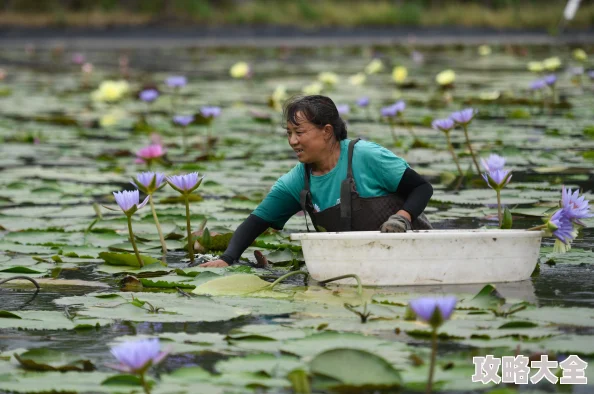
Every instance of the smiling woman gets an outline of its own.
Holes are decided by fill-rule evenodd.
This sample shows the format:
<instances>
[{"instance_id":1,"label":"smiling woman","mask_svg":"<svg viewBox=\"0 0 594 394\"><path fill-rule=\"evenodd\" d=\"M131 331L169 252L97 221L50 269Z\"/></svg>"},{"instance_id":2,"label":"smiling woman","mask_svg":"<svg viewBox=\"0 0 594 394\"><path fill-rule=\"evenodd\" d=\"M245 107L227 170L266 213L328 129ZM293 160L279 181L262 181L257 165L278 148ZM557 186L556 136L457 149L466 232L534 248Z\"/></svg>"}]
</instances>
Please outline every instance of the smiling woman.
<instances>
[{"instance_id":1,"label":"smiling woman","mask_svg":"<svg viewBox=\"0 0 594 394\"><path fill-rule=\"evenodd\" d=\"M276 182L265 199L237 229L227 249L220 259L202 264L203 267L226 266L235 262L247 247L263 232L269 227L282 229L291 216L300 211L307 212L316 231L366 231L403 232L414 229L431 229L430 225L423 212L432 194L432 186L391 151L372 142L347 139L347 128L331 98L319 95L296 97L288 101L284 107L288 143L296 153L299 163ZM309 232L309 226L306 214L306 223Z\"/></svg>"}]
</instances>

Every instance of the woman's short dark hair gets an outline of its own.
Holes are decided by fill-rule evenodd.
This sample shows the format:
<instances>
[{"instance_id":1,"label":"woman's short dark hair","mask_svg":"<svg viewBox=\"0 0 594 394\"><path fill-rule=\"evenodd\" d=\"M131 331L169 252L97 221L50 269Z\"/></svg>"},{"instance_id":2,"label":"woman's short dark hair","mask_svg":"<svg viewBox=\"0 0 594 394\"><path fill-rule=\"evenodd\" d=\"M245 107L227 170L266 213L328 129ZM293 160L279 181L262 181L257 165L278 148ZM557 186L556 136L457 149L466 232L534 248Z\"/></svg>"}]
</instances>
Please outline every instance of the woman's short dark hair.
<instances>
[{"instance_id":1,"label":"woman's short dark hair","mask_svg":"<svg viewBox=\"0 0 594 394\"><path fill-rule=\"evenodd\" d=\"M320 95L311 95L307 96L295 96L291 98L284 104L283 113L284 120L298 126L297 114L300 113L310 122L319 128L323 128L326 124L330 124L333 128L335 136L337 140L343 140L347 138L347 128L345 123L340 116L337 108L334 102L328 97Z\"/></svg>"}]
</instances>

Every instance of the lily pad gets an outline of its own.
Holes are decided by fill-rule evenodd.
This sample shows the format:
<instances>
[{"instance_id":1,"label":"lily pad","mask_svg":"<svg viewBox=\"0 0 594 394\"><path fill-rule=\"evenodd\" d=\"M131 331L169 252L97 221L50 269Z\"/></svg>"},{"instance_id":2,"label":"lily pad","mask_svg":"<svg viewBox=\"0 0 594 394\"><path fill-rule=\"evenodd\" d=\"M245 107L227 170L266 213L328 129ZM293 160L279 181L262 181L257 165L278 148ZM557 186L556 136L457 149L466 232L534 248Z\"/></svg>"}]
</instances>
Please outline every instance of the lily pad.
<instances>
[{"instance_id":1,"label":"lily pad","mask_svg":"<svg viewBox=\"0 0 594 394\"><path fill-rule=\"evenodd\" d=\"M23 368L29 371L58 371L62 372L71 371L79 371L90 372L95 370L95 365L89 360L81 359L77 356L46 348L32 349L20 354L16 353L13 355Z\"/></svg>"},{"instance_id":2,"label":"lily pad","mask_svg":"<svg viewBox=\"0 0 594 394\"><path fill-rule=\"evenodd\" d=\"M327 383L323 385L338 390L352 389L357 388L361 390L366 389L385 389L399 387L402 383L402 379L398 371L393 368L391 364L384 359L372 353L363 350L353 349L332 349L319 354L309 363L312 373L318 375L331 378L337 381L330 384Z\"/></svg>"},{"instance_id":3,"label":"lily pad","mask_svg":"<svg viewBox=\"0 0 594 394\"><path fill-rule=\"evenodd\" d=\"M207 322L231 320L249 314L247 310L220 305L206 297L184 298L175 294L135 293L111 293L107 294L79 296L59 298L53 301L59 305L83 305L77 313L81 316L101 318L108 317L112 319L143 322L149 321L154 322Z\"/></svg>"}]
</instances>

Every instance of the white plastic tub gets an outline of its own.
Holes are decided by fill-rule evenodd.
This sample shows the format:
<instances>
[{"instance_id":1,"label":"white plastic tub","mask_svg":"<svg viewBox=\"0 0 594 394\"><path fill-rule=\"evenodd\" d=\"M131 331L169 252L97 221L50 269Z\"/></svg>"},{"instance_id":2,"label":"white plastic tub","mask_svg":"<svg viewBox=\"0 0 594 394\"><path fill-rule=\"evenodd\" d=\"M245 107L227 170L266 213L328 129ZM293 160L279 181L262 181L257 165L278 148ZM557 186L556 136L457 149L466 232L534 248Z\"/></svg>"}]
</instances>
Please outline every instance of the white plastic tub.
<instances>
[{"instance_id":1,"label":"white plastic tub","mask_svg":"<svg viewBox=\"0 0 594 394\"><path fill-rule=\"evenodd\" d=\"M357 274L365 286L403 285L456 284L502 282L518 281L528 279L533 271L538 259L542 233L538 231L516 230L422 230L404 233L358 232L341 232L295 233L290 235L292 240L301 240L306 265L313 279L322 280L346 274ZM341 282L354 283L350 279Z\"/></svg>"}]
</instances>

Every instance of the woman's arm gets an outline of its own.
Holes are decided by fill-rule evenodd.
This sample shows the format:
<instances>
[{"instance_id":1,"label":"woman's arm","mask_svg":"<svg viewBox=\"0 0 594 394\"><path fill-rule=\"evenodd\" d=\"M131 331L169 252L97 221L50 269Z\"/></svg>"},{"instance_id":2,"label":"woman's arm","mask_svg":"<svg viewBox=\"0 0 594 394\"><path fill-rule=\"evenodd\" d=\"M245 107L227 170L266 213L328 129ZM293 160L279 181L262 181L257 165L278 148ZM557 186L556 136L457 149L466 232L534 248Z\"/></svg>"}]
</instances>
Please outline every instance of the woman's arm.
<instances>
[{"instance_id":1,"label":"woman's arm","mask_svg":"<svg viewBox=\"0 0 594 394\"><path fill-rule=\"evenodd\" d=\"M249 246L253 243L255 239L271 226L270 223L267 222L255 215L251 214L238 228L237 228L232 237L228 246L223 255L221 255L219 260L211 261L200 265L200 267L219 267L233 264Z\"/></svg>"},{"instance_id":2,"label":"woman's arm","mask_svg":"<svg viewBox=\"0 0 594 394\"><path fill-rule=\"evenodd\" d=\"M220 259L201 264L200 267L224 267L232 264L239 259L241 255L254 241L259 236L268 228L282 229L287 221L296 213L301 210L299 202L293 195L286 181L292 180L286 175L274 184L271 190L262 202L236 230L226 250ZM294 185L296 191L299 189L299 185Z\"/></svg>"},{"instance_id":3,"label":"woman's arm","mask_svg":"<svg viewBox=\"0 0 594 394\"><path fill-rule=\"evenodd\" d=\"M396 193L404 198L404 203L400 211L396 212L404 217L407 213L411 218L407 217L412 223L425 209L433 193L433 188L426 180L413 170L411 168L407 168L404 173L397 188Z\"/></svg>"}]
</instances>

